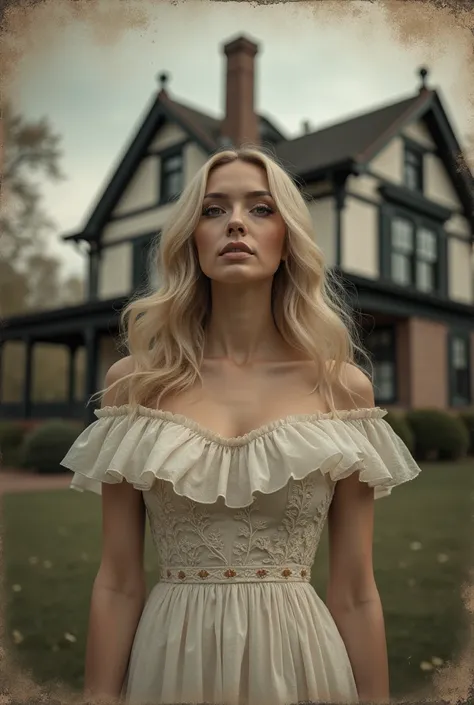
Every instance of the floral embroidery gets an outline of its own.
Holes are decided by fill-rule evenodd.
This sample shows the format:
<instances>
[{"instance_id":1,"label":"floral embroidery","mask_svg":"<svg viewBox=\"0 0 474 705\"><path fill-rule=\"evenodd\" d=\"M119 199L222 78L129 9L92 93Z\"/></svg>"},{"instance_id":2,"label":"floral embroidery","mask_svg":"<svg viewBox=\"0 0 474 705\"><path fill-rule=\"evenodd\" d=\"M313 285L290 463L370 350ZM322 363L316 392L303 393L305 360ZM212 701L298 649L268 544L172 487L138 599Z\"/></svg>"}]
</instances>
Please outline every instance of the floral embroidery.
<instances>
[{"instance_id":1,"label":"floral embroidery","mask_svg":"<svg viewBox=\"0 0 474 705\"><path fill-rule=\"evenodd\" d=\"M258 513L259 507L257 502L237 513L234 517L243 524L238 536L246 538L247 542L234 543L234 553L237 557L236 562L246 565L251 556L257 550L263 553L262 561L273 565L295 563L302 565L312 565L332 497L332 492L328 492L325 498L315 508L314 503L315 488L318 482L317 473L298 482L293 481L290 489L288 501L281 524L269 535L260 535L267 528L268 522L260 519L253 519L253 514Z\"/></svg>"},{"instance_id":2,"label":"floral embroidery","mask_svg":"<svg viewBox=\"0 0 474 705\"><path fill-rule=\"evenodd\" d=\"M157 484L153 499L157 500L158 507L151 504L152 500L148 499L147 509L150 520L151 532L159 554L159 560L162 565L184 565L195 566L199 565L203 550L221 563L227 563L227 558L224 551L224 542L220 533L212 530L211 515L198 504L187 498L180 498L184 506L176 508L176 498L167 484L163 482Z\"/></svg>"},{"instance_id":3,"label":"floral embroidery","mask_svg":"<svg viewBox=\"0 0 474 705\"><path fill-rule=\"evenodd\" d=\"M301 481L290 480L287 486L272 495L259 495L249 507L234 510L219 502L213 505L203 505L174 493L171 483L164 481L156 482L153 491L144 494L153 539L158 552L159 563L163 567L162 580L182 582L236 581L289 580L310 580L311 568L334 491L319 472L313 472Z\"/></svg>"}]
</instances>

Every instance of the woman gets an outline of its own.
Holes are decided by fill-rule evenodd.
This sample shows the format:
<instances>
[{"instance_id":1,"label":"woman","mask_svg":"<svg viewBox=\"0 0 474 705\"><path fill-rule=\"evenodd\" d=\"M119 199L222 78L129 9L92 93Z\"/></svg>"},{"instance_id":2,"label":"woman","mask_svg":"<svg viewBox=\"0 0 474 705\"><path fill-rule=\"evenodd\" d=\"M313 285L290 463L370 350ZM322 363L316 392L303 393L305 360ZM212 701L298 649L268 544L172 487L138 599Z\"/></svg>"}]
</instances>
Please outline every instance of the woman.
<instances>
[{"instance_id":1,"label":"woman","mask_svg":"<svg viewBox=\"0 0 474 705\"><path fill-rule=\"evenodd\" d=\"M310 214L299 192L283 169L257 149L219 152L207 162L181 196L164 231L159 249L160 289L130 303L123 314L129 355L110 367L97 421L85 430L62 462L75 473L72 487L102 492L103 530L102 561L93 587L86 661L85 688L92 695L124 696L127 702L172 703L226 703L230 705L271 705L310 700L339 701L386 701L390 695L382 609L372 570L373 499L389 494L392 488L420 472L407 450L382 417L386 413L375 407L371 382L353 361L358 350L348 316L327 281L322 253L314 241ZM330 575L325 605L309 584L310 572L321 533L329 515ZM146 600L143 554L145 511L148 516L160 563L161 579Z\"/></svg>"}]
</instances>

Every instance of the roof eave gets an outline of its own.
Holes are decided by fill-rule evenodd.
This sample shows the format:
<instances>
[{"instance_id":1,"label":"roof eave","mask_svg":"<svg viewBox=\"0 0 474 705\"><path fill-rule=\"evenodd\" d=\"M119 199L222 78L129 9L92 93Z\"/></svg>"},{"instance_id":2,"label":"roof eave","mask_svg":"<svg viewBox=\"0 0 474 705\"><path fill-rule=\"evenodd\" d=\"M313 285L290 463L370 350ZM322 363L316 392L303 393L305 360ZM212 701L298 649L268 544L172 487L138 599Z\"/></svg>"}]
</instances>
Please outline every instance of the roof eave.
<instances>
[{"instance_id":1,"label":"roof eave","mask_svg":"<svg viewBox=\"0 0 474 705\"><path fill-rule=\"evenodd\" d=\"M330 177L335 172L359 173L360 169L355 158L349 157L351 158L345 158L336 162L326 164L315 169L302 170L297 173L298 177L302 179L307 183L313 181L319 180Z\"/></svg>"}]
</instances>

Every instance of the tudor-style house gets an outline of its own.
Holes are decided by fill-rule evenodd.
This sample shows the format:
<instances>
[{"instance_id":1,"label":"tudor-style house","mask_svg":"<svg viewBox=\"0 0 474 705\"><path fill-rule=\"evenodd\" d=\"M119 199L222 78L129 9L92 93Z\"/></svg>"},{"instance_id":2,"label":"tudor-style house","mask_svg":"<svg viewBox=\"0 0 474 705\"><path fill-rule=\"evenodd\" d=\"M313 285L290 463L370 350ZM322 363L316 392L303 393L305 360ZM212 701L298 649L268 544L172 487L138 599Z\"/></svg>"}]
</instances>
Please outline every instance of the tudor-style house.
<instances>
[{"instance_id":1,"label":"tudor-style house","mask_svg":"<svg viewBox=\"0 0 474 705\"><path fill-rule=\"evenodd\" d=\"M149 275L147 250L166 219L172 202L212 152L229 144L256 143L271 149L304 189L319 241L330 266L343 275L353 307L363 314L364 341L374 358L376 402L388 408L433 407L453 409L473 403L474 305L472 250L474 227L474 196L473 179L437 91L426 87L426 70L420 71L421 85L416 95L311 133L306 122L302 135L289 140L270 120L254 111L254 82L257 45L241 36L223 46L226 59L225 112L223 118L213 117L174 99L166 87L167 74L160 75L161 89L152 99L149 111L131 139L116 170L96 204L83 230L63 237L72 244L82 241L89 245L88 296L81 305L7 319L0 332L2 345L21 340L26 349L23 399L0 405L3 418L75 417L90 421L93 408L84 403L102 384L106 369L119 356L115 344L120 308ZM43 342L65 346L70 350L69 397L61 404L40 404L32 398L35 346ZM85 349L85 382L81 401L77 401L75 355L80 348Z\"/></svg>"}]
</instances>

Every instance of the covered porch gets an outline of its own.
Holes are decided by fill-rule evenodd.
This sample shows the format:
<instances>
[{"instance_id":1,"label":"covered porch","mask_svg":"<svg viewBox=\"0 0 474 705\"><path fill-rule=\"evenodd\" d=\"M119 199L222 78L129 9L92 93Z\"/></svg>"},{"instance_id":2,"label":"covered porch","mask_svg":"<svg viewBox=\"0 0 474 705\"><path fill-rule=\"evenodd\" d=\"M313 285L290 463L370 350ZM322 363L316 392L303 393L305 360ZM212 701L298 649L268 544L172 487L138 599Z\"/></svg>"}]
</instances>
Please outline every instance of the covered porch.
<instances>
[{"instance_id":1,"label":"covered porch","mask_svg":"<svg viewBox=\"0 0 474 705\"><path fill-rule=\"evenodd\" d=\"M0 418L11 420L41 420L51 418L61 418L82 421L87 425L94 420L94 411L97 405L87 403L90 398L102 385L98 372L100 367L100 343L105 337L109 340L117 335L120 312L126 302L125 298L102 301L94 301L71 307L13 317L4 322L0 332ZM66 388L65 399L49 401L35 401L33 393L35 368L34 361L35 349L42 344L64 347L67 352L68 358ZM22 379L22 391L20 400L6 400L3 393L6 372L3 363L6 346L12 343L21 344L24 354L24 369ZM84 355L84 371L82 389L78 389L77 368L77 359L80 352Z\"/></svg>"},{"instance_id":2,"label":"covered porch","mask_svg":"<svg viewBox=\"0 0 474 705\"><path fill-rule=\"evenodd\" d=\"M376 404L391 409L405 409L427 406L447 408L471 403L474 398L474 375L469 374L474 362L474 307L448 300L435 299L421 293L404 290L389 283L370 280L346 273L340 273L350 306L362 331L361 342L371 355L374 367ZM0 329L0 383L5 379L1 361L5 346L12 342L20 344L24 351L24 358L20 399L13 401L2 398L3 382L0 386L0 419L40 420L54 417L82 421L86 426L93 421L96 405L87 403L92 395L101 388L106 369L118 356L113 344L118 331L120 313L129 299L124 297L103 301L93 301L77 306L11 318ZM45 402L34 399L34 351L41 344L63 346L67 352L68 363L64 373L66 381L64 398ZM460 336L470 343L465 370L455 368L451 351L451 337L455 342ZM83 355L84 378L79 386L76 362L79 354Z\"/></svg>"}]
</instances>

